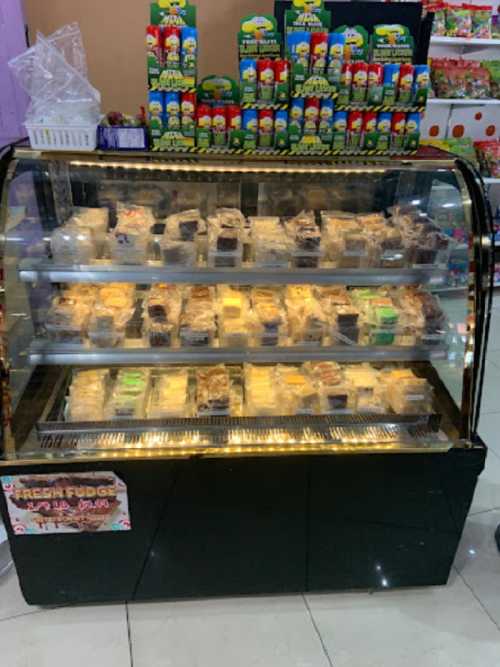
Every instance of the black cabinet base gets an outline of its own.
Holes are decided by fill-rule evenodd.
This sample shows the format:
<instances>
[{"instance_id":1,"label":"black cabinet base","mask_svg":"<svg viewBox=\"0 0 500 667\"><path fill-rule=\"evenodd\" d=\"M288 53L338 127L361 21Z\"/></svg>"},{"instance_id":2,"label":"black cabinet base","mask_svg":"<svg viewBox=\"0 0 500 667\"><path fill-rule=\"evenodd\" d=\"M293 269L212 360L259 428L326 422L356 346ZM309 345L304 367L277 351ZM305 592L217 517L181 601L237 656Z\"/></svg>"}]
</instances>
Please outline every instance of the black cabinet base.
<instances>
[{"instance_id":1,"label":"black cabinet base","mask_svg":"<svg viewBox=\"0 0 500 667\"><path fill-rule=\"evenodd\" d=\"M203 459L52 465L2 468L0 475L71 471L114 470L128 486L132 530L127 532L14 536L9 528L11 547L24 596L29 604L43 605L149 599L281 593L446 584L479 474L484 466L485 449L453 450L446 454L300 456L267 458ZM0 493L0 506L7 527L5 500Z\"/></svg>"}]
</instances>

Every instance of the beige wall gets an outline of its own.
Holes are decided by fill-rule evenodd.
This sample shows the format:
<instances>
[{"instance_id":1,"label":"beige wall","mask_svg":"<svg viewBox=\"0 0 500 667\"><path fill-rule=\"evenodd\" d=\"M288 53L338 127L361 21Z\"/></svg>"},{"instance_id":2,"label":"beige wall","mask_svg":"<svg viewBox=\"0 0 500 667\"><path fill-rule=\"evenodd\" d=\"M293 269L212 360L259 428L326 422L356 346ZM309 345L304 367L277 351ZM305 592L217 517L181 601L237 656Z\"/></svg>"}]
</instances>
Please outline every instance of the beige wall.
<instances>
[{"instance_id":1,"label":"beige wall","mask_svg":"<svg viewBox=\"0 0 500 667\"><path fill-rule=\"evenodd\" d=\"M24 0L31 42L35 42L36 30L49 34L62 25L76 20L80 25L87 53L91 83L102 92L103 111L118 110L134 114L146 100L145 51L145 27L149 20L149 1L143 0ZM195 0L198 10L198 23L200 47L200 63L199 72L201 76L212 73L237 75L236 35L240 18L252 12L273 13L273 0Z\"/></svg>"}]
</instances>

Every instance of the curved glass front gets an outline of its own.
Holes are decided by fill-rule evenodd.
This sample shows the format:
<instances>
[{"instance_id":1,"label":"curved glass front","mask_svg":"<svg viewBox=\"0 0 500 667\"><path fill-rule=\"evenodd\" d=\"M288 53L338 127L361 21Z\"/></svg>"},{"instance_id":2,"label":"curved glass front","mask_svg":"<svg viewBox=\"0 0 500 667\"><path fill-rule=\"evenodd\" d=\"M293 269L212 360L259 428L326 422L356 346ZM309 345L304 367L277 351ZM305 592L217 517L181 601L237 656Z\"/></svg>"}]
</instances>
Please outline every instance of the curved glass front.
<instances>
[{"instance_id":1,"label":"curved glass front","mask_svg":"<svg viewBox=\"0 0 500 667\"><path fill-rule=\"evenodd\" d=\"M36 156L19 150L4 191L5 302L10 408L4 458L21 460L121 456L219 456L303 452L442 451L466 443L470 397L470 353L475 313L471 311L471 203L461 173L453 162L387 161L366 165L222 161L211 162L104 156Z\"/></svg>"}]
</instances>

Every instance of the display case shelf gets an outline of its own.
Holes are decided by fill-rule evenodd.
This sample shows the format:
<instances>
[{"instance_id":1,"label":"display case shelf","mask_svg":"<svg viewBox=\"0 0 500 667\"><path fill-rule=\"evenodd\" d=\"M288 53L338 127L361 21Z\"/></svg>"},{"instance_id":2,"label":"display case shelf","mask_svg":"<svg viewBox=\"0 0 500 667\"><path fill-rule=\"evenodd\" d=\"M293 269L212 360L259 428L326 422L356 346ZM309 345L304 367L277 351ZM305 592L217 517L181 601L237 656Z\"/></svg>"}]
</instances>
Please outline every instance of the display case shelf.
<instances>
[{"instance_id":1,"label":"display case shelf","mask_svg":"<svg viewBox=\"0 0 500 667\"><path fill-rule=\"evenodd\" d=\"M471 38L457 37L439 36L435 35L431 37L431 45L448 46L474 46L488 48L500 47L500 39L493 39Z\"/></svg>"},{"instance_id":2,"label":"display case shelf","mask_svg":"<svg viewBox=\"0 0 500 667\"><path fill-rule=\"evenodd\" d=\"M421 361L446 358L448 348L444 343L428 346L360 346L356 345L322 346L267 347L249 348L160 348L129 347L103 348L88 347L84 345L55 343L42 340L34 340L28 351L29 362L33 365L79 365L90 366L103 365L166 364L189 363L203 364L220 363L295 363L312 360L332 360L348 362L375 361Z\"/></svg>"},{"instance_id":3,"label":"display case shelf","mask_svg":"<svg viewBox=\"0 0 500 667\"><path fill-rule=\"evenodd\" d=\"M325 268L311 269L295 268L291 269L241 268L217 268L195 267L187 269L174 268L152 261L146 266L102 264L73 266L56 265L46 260L24 259L19 264L18 270L20 279L25 282L36 282L44 280L56 283L84 283L125 282L138 284L171 283L222 284L226 283L243 285L262 284L340 284L352 286L367 286L425 284L433 286L440 286L446 282L446 269L430 265L411 268L385 269L378 268L348 269Z\"/></svg>"}]
</instances>

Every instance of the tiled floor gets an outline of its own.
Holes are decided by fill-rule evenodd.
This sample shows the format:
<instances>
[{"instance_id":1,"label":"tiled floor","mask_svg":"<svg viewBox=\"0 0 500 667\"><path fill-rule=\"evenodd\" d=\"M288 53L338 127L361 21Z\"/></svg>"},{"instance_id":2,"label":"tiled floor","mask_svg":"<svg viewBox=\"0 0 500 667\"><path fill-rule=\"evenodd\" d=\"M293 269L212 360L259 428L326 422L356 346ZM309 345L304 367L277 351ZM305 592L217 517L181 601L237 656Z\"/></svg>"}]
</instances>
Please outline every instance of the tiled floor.
<instances>
[{"instance_id":1,"label":"tiled floor","mask_svg":"<svg viewBox=\"0 0 500 667\"><path fill-rule=\"evenodd\" d=\"M28 607L23 601L14 571L0 581L0 666L5 667L78 667L90 664L94 667L327 667L497 667L500 663L500 557L494 543L493 533L500 520L500 300L496 302L492 323L492 331L480 432L490 448L486 468L481 477L448 586L370 594L366 593L273 597L101 606L43 610Z\"/></svg>"}]
</instances>

